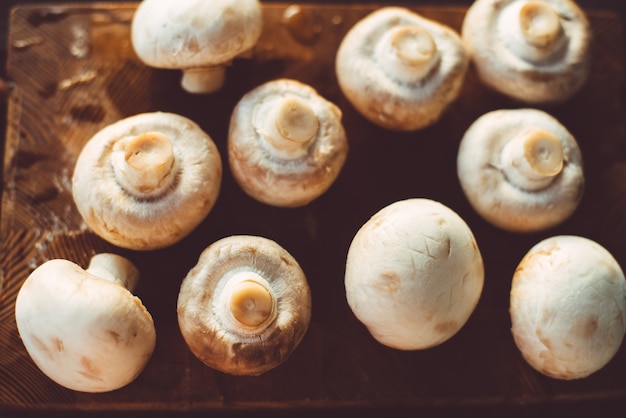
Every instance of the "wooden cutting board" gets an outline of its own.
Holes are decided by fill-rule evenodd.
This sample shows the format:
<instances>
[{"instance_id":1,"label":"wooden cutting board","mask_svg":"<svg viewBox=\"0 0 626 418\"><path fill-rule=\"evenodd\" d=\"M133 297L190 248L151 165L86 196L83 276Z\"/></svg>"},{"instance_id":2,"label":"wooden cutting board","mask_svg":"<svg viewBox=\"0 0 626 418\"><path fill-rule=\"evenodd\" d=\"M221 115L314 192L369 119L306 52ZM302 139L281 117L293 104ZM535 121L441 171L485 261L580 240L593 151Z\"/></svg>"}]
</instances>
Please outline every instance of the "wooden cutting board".
<instances>
[{"instance_id":1,"label":"wooden cutting board","mask_svg":"<svg viewBox=\"0 0 626 418\"><path fill-rule=\"evenodd\" d=\"M470 69L461 95L437 125L415 133L394 133L375 127L360 117L341 94L334 73L334 52L346 31L376 6L303 5L287 10L287 5L264 3L265 32L250 58L236 60L227 72L226 86L214 95L192 96L179 89L180 72L147 68L138 61L129 42L129 26L136 4L104 4L16 7L11 14L7 70L11 82L4 159L0 236L0 407L4 409L159 410L227 409L244 406L259 408L402 405L415 406L539 403L586 399L626 399L626 345L606 368L586 379L570 382L557 381L538 374L525 363L515 346L509 330L508 293L514 268L531 245L552 234L577 234L598 240L626 267L626 246L622 245L626 226L626 123L623 94L625 67L621 20L611 13L588 11L595 36L594 63L590 79L581 93L564 105L547 109L577 136L585 161L587 185L581 207L569 221L550 231L526 235L506 233L487 224L472 211L460 190L455 169L456 149L466 128L486 111L520 106L485 89ZM345 168L330 191L303 209L278 209L255 202L239 189L225 164L222 192L213 211L192 235L170 248L151 252L134 252L111 247L85 228L71 199L70 182L74 162L84 143L99 129L126 116L157 110L179 113L196 121L215 141L226 164L226 135L231 110L243 94L260 83L284 76L309 83L341 108L351 148ZM463 216L476 235L486 266L485 288L478 307L465 327L448 342L432 349L410 352L393 350L376 343L350 312L344 297L343 276L347 249L358 228L375 212L391 202L410 197L426 197L441 201ZM50 258L67 258L85 266L91 254L109 250L129 257L143 274L136 292L153 316L157 330L157 349L143 373L127 387L105 394L76 393L60 387L39 372L26 353L17 333L13 312L16 293L31 270ZM285 364L259 377L235 377L216 372L202 365L188 350L178 330L175 307L180 283L203 249L215 240L233 234L261 235L276 240L297 258L307 275L313 295L313 320L304 341ZM459 30L466 10L452 7L415 7L416 11Z\"/></svg>"}]
</instances>

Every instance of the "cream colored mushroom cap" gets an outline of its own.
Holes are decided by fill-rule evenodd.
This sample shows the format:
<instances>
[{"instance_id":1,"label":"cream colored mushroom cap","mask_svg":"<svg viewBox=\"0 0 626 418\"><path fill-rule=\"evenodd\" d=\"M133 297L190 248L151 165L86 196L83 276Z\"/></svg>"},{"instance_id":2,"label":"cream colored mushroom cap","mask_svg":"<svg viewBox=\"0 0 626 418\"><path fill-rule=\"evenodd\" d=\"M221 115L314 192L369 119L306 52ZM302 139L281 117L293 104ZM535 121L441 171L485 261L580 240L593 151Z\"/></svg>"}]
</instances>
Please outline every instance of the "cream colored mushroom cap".
<instances>
[{"instance_id":1,"label":"cream colored mushroom cap","mask_svg":"<svg viewBox=\"0 0 626 418\"><path fill-rule=\"evenodd\" d=\"M392 203L378 212L359 229L349 248L346 265L345 286L347 301L355 316L362 322L377 341L392 348L407 350L425 349L442 343L457 333L470 317L478 302L484 282L484 270L482 257L470 228L456 213L441 203L427 199L413 198Z\"/></svg>"},{"instance_id":2,"label":"cream colored mushroom cap","mask_svg":"<svg viewBox=\"0 0 626 418\"><path fill-rule=\"evenodd\" d=\"M626 331L626 281L619 264L605 248L590 239L577 236L554 236L540 242L530 249L519 264L513 276L510 298L510 310L513 337L517 346L528 363L538 371L553 378L566 380L584 378L604 367L618 351Z\"/></svg>"},{"instance_id":3,"label":"cream colored mushroom cap","mask_svg":"<svg viewBox=\"0 0 626 418\"><path fill-rule=\"evenodd\" d=\"M140 300L123 287L110 281L90 274L74 263L64 259L55 259L46 262L33 271L21 287L16 299L15 313L18 331L28 353L39 368L51 379L64 387L80 392L105 392L118 389L132 382L144 368L151 356L155 346L156 336L152 318Z\"/></svg>"}]
</instances>

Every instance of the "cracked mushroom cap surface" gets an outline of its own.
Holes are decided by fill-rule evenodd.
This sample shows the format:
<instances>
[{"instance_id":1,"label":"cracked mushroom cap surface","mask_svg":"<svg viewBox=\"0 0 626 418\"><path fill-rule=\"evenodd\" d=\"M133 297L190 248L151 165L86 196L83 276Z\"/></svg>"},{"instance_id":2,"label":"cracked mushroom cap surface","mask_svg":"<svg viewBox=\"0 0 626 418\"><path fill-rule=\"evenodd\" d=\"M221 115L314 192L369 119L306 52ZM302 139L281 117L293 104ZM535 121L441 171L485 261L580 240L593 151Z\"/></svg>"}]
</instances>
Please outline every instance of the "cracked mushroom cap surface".
<instances>
[{"instance_id":1,"label":"cracked mushroom cap surface","mask_svg":"<svg viewBox=\"0 0 626 418\"><path fill-rule=\"evenodd\" d=\"M607 249L587 238L576 236L556 236L545 239L531 248L518 265L513 277L510 295L510 313L514 340L523 357L534 369L552 378L567 380L584 378L606 366L615 355L622 343L626 329L626 282L621 267Z\"/></svg>"},{"instance_id":2,"label":"cracked mushroom cap surface","mask_svg":"<svg viewBox=\"0 0 626 418\"><path fill-rule=\"evenodd\" d=\"M475 239L468 225L453 211L441 203L429 199L413 198L392 203L375 214L357 232L349 248L346 264L345 285L347 301L354 314L367 328L373 337L380 343L393 348L404 350L426 349L442 343L457 333L469 319L479 300L484 280L484 270L482 258Z\"/></svg>"},{"instance_id":3,"label":"cracked mushroom cap surface","mask_svg":"<svg viewBox=\"0 0 626 418\"><path fill-rule=\"evenodd\" d=\"M305 275L298 263L287 251L274 241L258 236L231 236L217 241L203 251L198 261L182 282L177 303L178 320L181 332L192 353L208 367L233 375L260 375L284 363L300 343L307 331L311 317L311 294Z\"/></svg>"},{"instance_id":4,"label":"cracked mushroom cap surface","mask_svg":"<svg viewBox=\"0 0 626 418\"><path fill-rule=\"evenodd\" d=\"M585 183L581 151L575 138L558 120L542 110L526 108L522 109L505 109L488 112L480 117L467 129L460 143L457 158L457 174L464 193L475 210L486 220L499 228L516 232L532 232L548 229L561 223L571 216L578 206L582 196Z\"/></svg>"},{"instance_id":5,"label":"cracked mushroom cap surface","mask_svg":"<svg viewBox=\"0 0 626 418\"><path fill-rule=\"evenodd\" d=\"M232 113L228 140L228 156L231 170L238 184L248 195L261 202L278 207L296 207L305 205L322 195L334 182L340 173L348 154L348 141L341 121L342 113L338 107L318 94L311 86L292 79L277 79L260 85L243 96Z\"/></svg>"},{"instance_id":6,"label":"cracked mushroom cap surface","mask_svg":"<svg viewBox=\"0 0 626 418\"><path fill-rule=\"evenodd\" d=\"M383 7L373 12L358 22L347 32L337 51L335 68L338 82L344 94L356 109L371 122L388 129L402 131L411 131L424 128L438 121L443 113L459 95L469 63L469 57L464 48L458 33L443 24L426 18L408 9L397 7Z\"/></svg>"},{"instance_id":7,"label":"cracked mushroom cap surface","mask_svg":"<svg viewBox=\"0 0 626 418\"><path fill-rule=\"evenodd\" d=\"M222 164L218 150L211 137L192 121L180 115L162 112L152 112L128 117L105 127L95 134L84 146L75 165L72 181L72 192L75 203L86 224L98 235L114 245L135 250L150 250L172 245L186 236L207 216L217 200L222 180Z\"/></svg>"},{"instance_id":8,"label":"cracked mushroom cap surface","mask_svg":"<svg viewBox=\"0 0 626 418\"><path fill-rule=\"evenodd\" d=\"M557 104L567 100L580 90L588 78L591 59L591 30L587 17L573 0L476 0L469 8L464 19L461 32L463 41L480 78L487 86L515 100L530 104Z\"/></svg>"}]
</instances>

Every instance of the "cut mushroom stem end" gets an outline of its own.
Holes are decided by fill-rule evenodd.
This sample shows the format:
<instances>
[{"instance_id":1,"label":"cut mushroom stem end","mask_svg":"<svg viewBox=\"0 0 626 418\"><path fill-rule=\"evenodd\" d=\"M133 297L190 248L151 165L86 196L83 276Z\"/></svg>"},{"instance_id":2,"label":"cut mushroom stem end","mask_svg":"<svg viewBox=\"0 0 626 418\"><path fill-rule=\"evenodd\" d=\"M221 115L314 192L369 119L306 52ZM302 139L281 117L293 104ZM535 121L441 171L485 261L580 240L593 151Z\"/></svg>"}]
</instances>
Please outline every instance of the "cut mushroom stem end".
<instances>
[{"instance_id":1,"label":"cut mushroom stem end","mask_svg":"<svg viewBox=\"0 0 626 418\"><path fill-rule=\"evenodd\" d=\"M100 278L108 280L125 288L132 293L136 286L139 279L139 270L127 259L118 255L110 253L101 253L93 256L86 271L91 274Z\"/></svg>"},{"instance_id":2,"label":"cut mushroom stem end","mask_svg":"<svg viewBox=\"0 0 626 418\"><path fill-rule=\"evenodd\" d=\"M265 326L273 320L276 314L275 306L276 302L268 284L266 280L256 273L248 271L242 271L231 277L224 290L223 297L225 306L230 313L237 324L245 328L259 329Z\"/></svg>"},{"instance_id":3,"label":"cut mushroom stem end","mask_svg":"<svg viewBox=\"0 0 626 418\"><path fill-rule=\"evenodd\" d=\"M208 94L213 93L221 89L225 81L225 67L220 65L202 68L197 68L185 69L182 76L181 83L182 88L186 91L193 94Z\"/></svg>"},{"instance_id":4,"label":"cut mushroom stem end","mask_svg":"<svg viewBox=\"0 0 626 418\"><path fill-rule=\"evenodd\" d=\"M547 47L554 43L561 33L561 26L559 17L556 11L548 4L543 1L529 1L521 7L519 14L519 21L522 34L526 42L534 46L541 48Z\"/></svg>"},{"instance_id":5,"label":"cut mushroom stem end","mask_svg":"<svg viewBox=\"0 0 626 418\"><path fill-rule=\"evenodd\" d=\"M305 152L309 143L319 131L319 121L317 116L311 107L304 100L297 97L288 97L281 100L268 114L263 127L264 135L268 141L276 150L288 155L297 156Z\"/></svg>"}]
</instances>

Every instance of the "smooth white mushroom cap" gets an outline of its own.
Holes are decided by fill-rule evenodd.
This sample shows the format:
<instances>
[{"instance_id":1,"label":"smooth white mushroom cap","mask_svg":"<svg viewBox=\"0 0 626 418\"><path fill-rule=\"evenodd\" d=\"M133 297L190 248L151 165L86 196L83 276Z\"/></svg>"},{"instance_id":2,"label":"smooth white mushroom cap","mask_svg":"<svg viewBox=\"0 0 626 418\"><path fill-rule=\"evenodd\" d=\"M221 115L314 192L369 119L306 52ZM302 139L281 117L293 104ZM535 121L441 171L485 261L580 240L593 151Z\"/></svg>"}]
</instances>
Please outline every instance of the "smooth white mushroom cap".
<instances>
[{"instance_id":1,"label":"smooth white mushroom cap","mask_svg":"<svg viewBox=\"0 0 626 418\"><path fill-rule=\"evenodd\" d=\"M584 378L604 367L614 356L621 345L626 329L626 281L620 265L604 247L589 239L576 236L555 236L541 241L528 251L518 266L513 277L510 298L510 310L513 337L517 346L528 363L538 371L553 378L566 380Z\"/></svg>"},{"instance_id":2,"label":"smooth white mushroom cap","mask_svg":"<svg viewBox=\"0 0 626 418\"><path fill-rule=\"evenodd\" d=\"M443 343L459 331L469 318L477 304L483 287L484 273L483 261L473 234L467 224L453 211L441 203L426 199L415 198L392 203L378 212L359 229L350 246L346 262L345 283L347 301L355 316L362 322L377 341L390 347L405 350L425 349Z\"/></svg>"},{"instance_id":3,"label":"smooth white mushroom cap","mask_svg":"<svg viewBox=\"0 0 626 418\"><path fill-rule=\"evenodd\" d=\"M588 78L590 63L591 28L585 14L572 0L476 0L468 9L463 22L461 34L465 46L471 57L480 79L489 87L516 100L530 104L555 104L567 100L580 90Z\"/></svg>"},{"instance_id":4,"label":"smooth white mushroom cap","mask_svg":"<svg viewBox=\"0 0 626 418\"><path fill-rule=\"evenodd\" d=\"M123 286L108 279L90 273L71 261L60 259L54 259L46 262L33 271L21 287L16 299L15 314L19 334L30 356L41 371L58 384L70 389L83 392L105 392L115 390L132 382L145 367L155 347L156 335L152 318L139 299ZM137 274L129 261L122 263L131 277Z\"/></svg>"},{"instance_id":5,"label":"smooth white mushroom cap","mask_svg":"<svg viewBox=\"0 0 626 418\"><path fill-rule=\"evenodd\" d=\"M220 190L222 175L222 164L218 150L211 137L192 121L182 116L170 113L156 112L140 114L126 118L105 127L94 135L84 146L76 162L72 180L72 192L75 203L86 224L102 238L118 246L138 250L149 250L172 245L188 235L208 214L216 202ZM128 162L136 157L139 162L134 164L140 174L153 156L169 153L171 160L166 171L167 181L156 185L154 190L133 190L132 181L142 182L142 175L126 177ZM165 135L165 144L170 143L169 148L144 146L143 142L154 142L155 132ZM162 175L163 167L157 167L158 175ZM138 138L133 145L127 145Z\"/></svg>"},{"instance_id":6,"label":"smooth white mushroom cap","mask_svg":"<svg viewBox=\"0 0 626 418\"><path fill-rule=\"evenodd\" d=\"M336 57L336 74L339 85L345 96L362 115L375 124L391 130L410 131L420 129L435 123L448 106L458 97L470 59L465 51L458 33L448 27L401 7L383 7L373 12L358 22L347 32L338 49Z\"/></svg>"},{"instance_id":7,"label":"smooth white mushroom cap","mask_svg":"<svg viewBox=\"0 0 626 418\"><path fill-rule=\"evenodd\" d=\"M530 232L544 230L562 223L576 210L581 199L584 187L584 172L581 152L573 135L556 119L544 111L529 108L525 109L508 109L492 111L481 116L467 129L460 143L457 158L457 174L464 193L475 210L487 221L500 228L516 232ZM520 162L513 162L506 158L505 147L521 135L532 136L534 132L547 133L557 140L557 149L541 148L531 151L537 156L557 156L550 153L559 153L562 165L557 173L541 178L524 178L524 172L518 170ZM528 151L527 147L518 152Z\"/></svg>"},{"instance_id":8,"label":"smooth white mushroom cap","mask_svg":"<svg viewBox=\"0 0 626 418\"><path fill-rule=\"evenodd\" d=\"M342 113L338 107L318 94L311 86L292 79L277 79L260 85L243 96L232 113L228 141L228 154L231 170L237 182L246 193L258 201L271 205L283 207L295 207L307 204L321 195L331 186L338 176L347 157L348 144L344 128L341 121Z\"/></svg>"}]
</instances>

